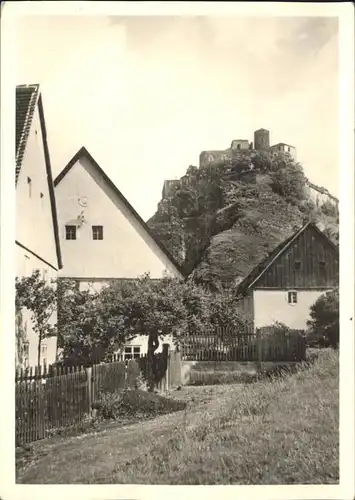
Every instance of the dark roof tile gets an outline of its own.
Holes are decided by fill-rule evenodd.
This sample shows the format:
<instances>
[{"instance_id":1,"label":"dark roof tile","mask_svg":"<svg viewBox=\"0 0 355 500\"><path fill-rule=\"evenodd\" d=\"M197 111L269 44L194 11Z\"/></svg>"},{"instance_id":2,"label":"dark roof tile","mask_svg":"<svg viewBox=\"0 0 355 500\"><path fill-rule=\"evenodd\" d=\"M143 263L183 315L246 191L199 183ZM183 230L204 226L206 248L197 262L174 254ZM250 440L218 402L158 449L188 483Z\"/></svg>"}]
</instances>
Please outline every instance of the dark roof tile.
<instances>
[{"instance_id":1,"label":"dark roof tile","mask_svg":"<svg viewBox=\"0 0 355 500\"><path fill-rule=\"evenodd\" d=\"M37 102L39 91L39 84L34 84L32 85L20 85L16 87L16 157L15 182L17 182L21 167L23 157L34 113Z\"/></svg>"}]
</instances>

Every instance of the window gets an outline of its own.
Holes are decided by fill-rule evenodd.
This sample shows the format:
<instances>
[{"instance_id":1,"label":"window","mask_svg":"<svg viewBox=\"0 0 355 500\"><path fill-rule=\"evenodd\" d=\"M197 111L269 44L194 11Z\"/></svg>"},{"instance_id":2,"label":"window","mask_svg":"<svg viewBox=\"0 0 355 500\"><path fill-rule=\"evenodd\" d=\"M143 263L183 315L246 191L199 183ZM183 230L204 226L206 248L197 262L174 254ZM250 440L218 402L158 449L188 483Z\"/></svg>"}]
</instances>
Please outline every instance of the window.
<instances>
[{"instance_id":1,"label":"window","mask_svg":"<svg viewBox=\"0 0 355 500\"><path fill-rule=\"evenodd\" d=\"M297 292L295 291L289 291L287 295L288 299L288 303L291 305L293 305L297 304Z\"/></svg>"},{"instance_id":2,"label":"window","mask_svg":"<svg viewBox=\"0 0 355 500\"><path fill-rule=\"evenodd\" d=\"M23 355L27 357L28 357L29 353L29 342L27 341L23 343Z\"/></svg>"},{"instance_id":3,"label":"window","mask_svg":"<svg viewBox=\"0 0 355 500\"><path fill-rule=\"evenodd\" d=\"M289 153L291 149L289 148L291 147L288 147L288 151Z\"/></svg>"},{"instance_id":4,"label":"window","mask_svg":"<svg viewBox=\"0 0 355 500\"><path fill-rule=\"evenodd\" d=\"M46 344L42 344L41 346L41 350L42 360L43 365L47 365L47 346Z\"/></svg>"},{"instance_id":5,"label":"window","mask_svg":"<svg viewBox=\"0 0 355 500\"><path fill-rule=\"evenodd\" d=\"M69 240L76 240L76 226L71 225L67 225L65 226L66 232L66 239Z\"/></svg>"},{"instance_id":6,"label":"window","mask_svg":"<svg viewBox=\"0 0 355 500\"><path fill-rule=\"evenodd\" d=\"M33 196L32 195L32 182L30 177L27 177L27 181L28 187L29 197Z\"/></svg>"},{"instance_id":7,"label":"window","mask_svg":"<svg viewBox=\"0 0 355 500\"><path fill-rule=\"evenodd\" d=\"M103 226L92 226L93 240L103 240Z\"/></svg>"},{"instance_id":8,"label":"window","mask_svg":"<svg viewBox=\"0 0 355 500\"><path fill-rule=\"evenodd\" d=\"M140 357L140 346L126 346L124 349L124 358L125 360L134 359L139 359Z\"/></svg>"},{"instance_id":9,"label":"window","mask_svg":"<svg viewBox=\"0 0 355 500\"><path fill-rule=\"evenodd\" d=\"M300 270L301 266L301 262L299 261L295 261L295 270L298 270L296 271Z\"/></svg>"},{"instance_id":10,"label":"window","mask_svg":"<svg viewBox=\"0 0 355 500\"><path fill-rule=\"evenodd\" d=\"M320 276L322 280L326 280L326 262L324 261L320 261L319 264Z\"/></svg>"},{"instance_id":11,"label":"window","mask_svg":"<svg viewBox=\"0 0 355 500\"><path fill-rule=\"evenodd\" d=\"M27 340L25 343L24 341L22 348L23 360L23 364L26 369L29 365L29 343Z\"/></svg>"}]
</instances>

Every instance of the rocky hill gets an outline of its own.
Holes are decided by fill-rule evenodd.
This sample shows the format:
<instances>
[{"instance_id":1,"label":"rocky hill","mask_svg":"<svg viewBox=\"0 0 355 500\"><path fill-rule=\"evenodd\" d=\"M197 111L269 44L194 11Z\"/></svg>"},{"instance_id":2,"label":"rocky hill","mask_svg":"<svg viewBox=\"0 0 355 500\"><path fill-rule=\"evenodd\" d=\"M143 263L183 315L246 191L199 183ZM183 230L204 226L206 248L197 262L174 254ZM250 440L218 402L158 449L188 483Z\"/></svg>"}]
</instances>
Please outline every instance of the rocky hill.
<instances>
[{"instance_id":1,"label":"rocky hill","mask_svg":"<svg viewBox=\"0 0 355 500\"><path fill-rule=\"evenodd\" d=\"M212 165L204 165L199 168L190 166L180 182L175 182L168 195L159 203L157 211L147 224L181 264L199 281L212 287L216 287L238 283L264 258L280 243L289 236L307 220L312 219L337 245L338 239L338 206L328 201L317 207L311 198L302 166L293 160L290 154L256 150L235 151L233 157Z\"/></svg>"}]
</instances>

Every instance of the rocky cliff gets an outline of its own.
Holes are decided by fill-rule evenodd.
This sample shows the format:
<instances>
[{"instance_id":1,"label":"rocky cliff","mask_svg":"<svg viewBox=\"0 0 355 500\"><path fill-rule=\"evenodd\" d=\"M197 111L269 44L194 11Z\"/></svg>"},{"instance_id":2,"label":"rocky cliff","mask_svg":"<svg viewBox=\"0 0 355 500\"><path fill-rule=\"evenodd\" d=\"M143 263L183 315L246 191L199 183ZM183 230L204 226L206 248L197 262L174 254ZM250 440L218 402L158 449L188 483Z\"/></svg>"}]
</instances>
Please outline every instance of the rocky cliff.
<instances>
[{"instance_id":1,"label":"rocky cliff","mask_svg":"<svg viewBox=\"0 0 355 500\"><path fill-rule=\"evenodd\" d=\"M326 203L317 207L310 197L306 179L301 165L293 160L289 154L250 150L246 151L236 151L233 157L212 165L206 165L199 168L190 166L180 183L176 184L166 199L162 199L155 214L148 222L150 228L176 258L197 280L211 286L212 288L239 282L280 243L289 236L307 220L312 219L336 244L338 240L338 214L336 206Z\"/></svg>"}]
</instances>

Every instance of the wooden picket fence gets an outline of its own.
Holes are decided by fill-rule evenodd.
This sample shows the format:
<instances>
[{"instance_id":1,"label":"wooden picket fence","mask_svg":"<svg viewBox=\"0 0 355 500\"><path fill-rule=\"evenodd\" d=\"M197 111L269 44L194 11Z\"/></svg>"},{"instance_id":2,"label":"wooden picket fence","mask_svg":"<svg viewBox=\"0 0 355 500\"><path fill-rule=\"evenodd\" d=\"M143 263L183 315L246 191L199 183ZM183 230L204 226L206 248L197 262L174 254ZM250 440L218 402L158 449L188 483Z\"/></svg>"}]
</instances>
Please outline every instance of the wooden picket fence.
<instances>
[{"instance_id":1,"label":"wooden picket fence","mask_svg":"<svg viewBox=\"0 0 355 500\"><path fill-rule=\"evenodd\" d=\"M93 402L99 399L102 392L111 392L118 389L133 389L137 387L137 382L140 372L139 365L135 360L125 361L113 361L109 363L101 363L88 368L80 366L43 368L17 370L15 379L16 417L16 445L35 441L47 437L52 430L79 424L91 410Z\"/></svg>"},{"instance_id":2,"label":"wooden picket fence","mask_svg":"<svg viewBox=\"0 0 355 500\"><path fill-rule=\"evenodd\" d=\"M285 335L261 335L259 331L255 333L241 333L231 328L218 328L198 334L191 332L187 333L180 341L181 359L191 361L236 361L247 362L270 361L274 362L281 361L300 361L305 359L305 339L300 335L295 334Z\"/></svg>"}]
</instances>

